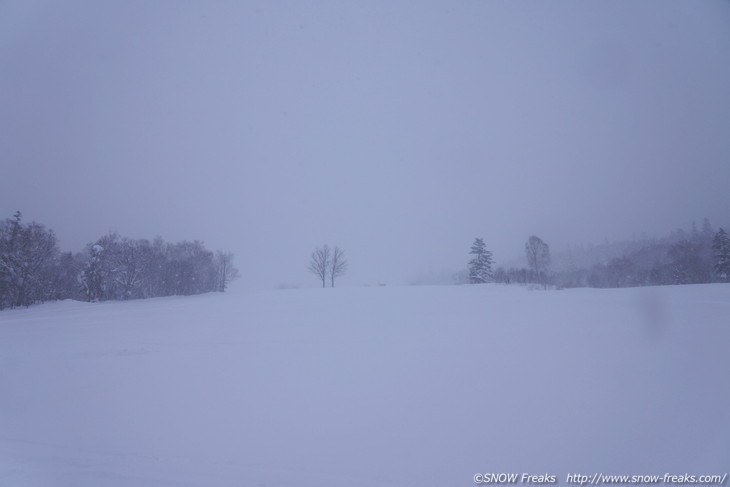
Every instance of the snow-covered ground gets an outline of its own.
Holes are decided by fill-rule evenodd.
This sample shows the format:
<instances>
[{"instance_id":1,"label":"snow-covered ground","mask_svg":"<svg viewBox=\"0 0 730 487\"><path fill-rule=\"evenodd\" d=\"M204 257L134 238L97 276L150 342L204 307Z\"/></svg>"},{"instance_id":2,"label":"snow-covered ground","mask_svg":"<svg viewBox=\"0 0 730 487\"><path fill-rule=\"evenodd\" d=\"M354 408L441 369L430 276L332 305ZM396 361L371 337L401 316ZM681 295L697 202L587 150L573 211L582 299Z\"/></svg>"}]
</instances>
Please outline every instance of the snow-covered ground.
<instances>
[{"instance_id":1,"label":"snow-covered ground","mask_svg":"<svg viewBox=\"0 0 730 487\"><path fill-rule=\"evenodd\" d=\"M99 304L64 302L0 312L0 486L325 486L470 486L476 472L554 474L562 485L568 473L665 474L723 474L730 468L730 284L607 290L530 291L519 287L489 286L393 287L288 290L257 294L236 293Z\"/></svg>"}]
</instances>

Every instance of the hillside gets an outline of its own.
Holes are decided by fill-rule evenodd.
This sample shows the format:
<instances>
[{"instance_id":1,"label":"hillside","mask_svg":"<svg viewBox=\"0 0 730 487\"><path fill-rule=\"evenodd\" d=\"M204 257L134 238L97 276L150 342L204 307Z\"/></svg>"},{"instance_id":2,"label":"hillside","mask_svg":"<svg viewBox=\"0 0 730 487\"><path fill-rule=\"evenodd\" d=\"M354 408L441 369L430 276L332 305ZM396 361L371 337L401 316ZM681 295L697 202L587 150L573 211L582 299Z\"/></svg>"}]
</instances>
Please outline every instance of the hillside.
<instances>
[{"instance_id":1,"label":"hillside","mask_svg":"<svg viewBox=\"0 0 730 487\"><path fill-rule=\"evenodd\" d=\"M563 484L568 473L662 474L724 474L730 457L730 285L703 285L601 290L531 291L515 286L392 287L290 290L256 294L234 293L94 304L66 301L0 312L0 484L12 486L445 486L474 485L473 476L478 472L552 474Z\"/></svg>"}]
</instances>

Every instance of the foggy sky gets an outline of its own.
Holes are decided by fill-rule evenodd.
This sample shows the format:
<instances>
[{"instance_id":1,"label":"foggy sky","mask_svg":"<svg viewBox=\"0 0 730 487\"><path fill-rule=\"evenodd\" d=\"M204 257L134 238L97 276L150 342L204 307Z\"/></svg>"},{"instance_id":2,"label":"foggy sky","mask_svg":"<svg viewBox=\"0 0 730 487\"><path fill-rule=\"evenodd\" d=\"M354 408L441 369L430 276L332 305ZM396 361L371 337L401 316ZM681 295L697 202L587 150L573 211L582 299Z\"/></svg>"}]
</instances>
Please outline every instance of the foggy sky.
<instances>
[{"instance_id":1,"label":"foggy sky","mask_svg":"<svg viewBox=\"0 0 730 487\"><path fill-rule=\"evenodd\" d=\"M464 268L474 236L483 237L498 263L522 257L525 239L536 233L557 250L568 244L629 238L636 233L662 235L708 216L716 226L730 223L730 3L717 1L498 2L485 0L429 2L166 2L103 2L6 0L0 3L0 219L16 211L55 230L62 249L75 251L111 230L132 238L203 240L210 249L233 250L247 288L269 288L282 284L319 285L305 268L312 248L325 242L345 248L351 265L342 285L404 282L419 271Z\"/></svg>"}]
</instances>

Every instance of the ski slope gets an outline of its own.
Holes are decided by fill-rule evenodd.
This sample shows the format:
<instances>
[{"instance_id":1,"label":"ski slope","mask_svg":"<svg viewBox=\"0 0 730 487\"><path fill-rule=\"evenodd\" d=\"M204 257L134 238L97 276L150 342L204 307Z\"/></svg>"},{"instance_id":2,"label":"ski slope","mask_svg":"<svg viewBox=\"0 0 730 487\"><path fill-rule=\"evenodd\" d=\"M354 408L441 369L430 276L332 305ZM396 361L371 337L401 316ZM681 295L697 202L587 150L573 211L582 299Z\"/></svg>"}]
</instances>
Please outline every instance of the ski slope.
<instances>
[{"instance_id":1,"label":"ski slope","mask_svg":"<svg viewBox=\"0 0 730 487\"><path fill-rule=\"evenodd\" d=\"M568 473L663 474L722 474L730 469L730 285L717 284L629 289L541 291L500 285L299 289L255 294L233 293L92 304L66 301L0 313L0 486L69 486L255 486L470 486L476 472L554 474L562 485Z\"/></svg>"}]
</instances>

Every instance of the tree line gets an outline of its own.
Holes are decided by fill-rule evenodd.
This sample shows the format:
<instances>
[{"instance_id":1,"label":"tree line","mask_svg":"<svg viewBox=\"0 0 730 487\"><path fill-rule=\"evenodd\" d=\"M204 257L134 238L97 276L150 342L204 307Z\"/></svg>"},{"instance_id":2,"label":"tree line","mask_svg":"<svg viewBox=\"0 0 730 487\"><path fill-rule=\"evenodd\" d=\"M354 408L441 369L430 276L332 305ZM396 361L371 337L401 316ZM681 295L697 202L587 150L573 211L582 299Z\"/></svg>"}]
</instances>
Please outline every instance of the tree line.
<instances>
[{"instance_id":1,"label":"tree line","mask_svg":"<svg viewBox=\"0 0 730 487\"><path fill-rule=\"evenodd\" d=\"M540 238L536 236L530 236L525 245L525 252L528 268L517 270L511 269L510 274L518 274L523 278L515 282L526 283L538 283L546 287L550 281L549 269L551 261L549 246ZM502 268L492 269L494 262L491 251L487 251L485 241L481 238L476 238L469 253L474 256L468 263L468 282L472 284L481 284L491 282L498 282L507 283L511 282L511 276Z\"/></svg>"},{"instance_id":2,"label":"tree line","mask_svg":"<svg viewBox=\"0 0 730 487\"><path fill-rule=\"evenodd\" d=\"M692 284L719 282L730 282L730 241L725 230L721 227L715 232L707 218L699 231L694 224L690 231L678 230L663 238L657 239L646 238L614 245L606 245L603 252L591 264L577 265L573 252L567 252L563 257L563 267L552 276L556 286L563 287L585 287L610 288L661 285Z\"/></svg>"},{"instance_id":3,"label":"tree line","mask_svg":"<svg viewBox=\"0 0 730 487\"><path fill-rule=\"evenodd\" d=\"M151 241L144 239L129 239L112 232L88 244L78 253L60 251L53 231L35 222L23 224L21 212L16 212L14 217L0 222L0 309L26 306L47 301L69 299L91 301L124 300L176 295L190 295L216 291L223 292L238 273L233 264L233 254L229 252L214 252L207 250L201 241L169 243L158 237Z\"/></svg>"},{"instance_id":4,"label":"tree line","mask_svg":"<svg viewBox=\"0 0 730 487\"><path fill-rule=\"evenodd\" d=\"M549 246L537 236L531 236L525 244L526 267L498 267L492 271L493 261L491 252L487 251L483 239L477 237L469 253L474 256L468 263L469 283L493 282L526 284L531 283L560 288L585 287L608 288L720 282L730 282L730 237L722 227L715 231L707 218L700 230L694 224L689 232L680 229L668 236L660 239L645 238L631 242L610 244L580 252L569 249L559 255L560 267L553 269Z\"/></svg>"}]
</instances>

